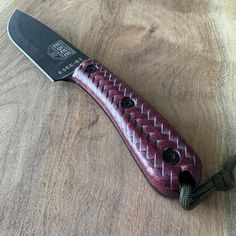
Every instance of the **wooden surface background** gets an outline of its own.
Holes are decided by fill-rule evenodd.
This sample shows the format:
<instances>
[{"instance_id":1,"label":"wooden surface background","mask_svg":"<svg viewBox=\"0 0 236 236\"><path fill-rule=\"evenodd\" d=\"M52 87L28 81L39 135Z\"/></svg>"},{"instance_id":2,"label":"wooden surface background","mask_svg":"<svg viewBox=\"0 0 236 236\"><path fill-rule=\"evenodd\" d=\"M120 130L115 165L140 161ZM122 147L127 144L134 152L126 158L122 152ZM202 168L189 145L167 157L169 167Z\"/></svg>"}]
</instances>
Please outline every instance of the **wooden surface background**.
<instances>
[{"instance_id":1,"label":"wooden surface background","mask_svg":"<svg viewBox=\"0 0 236 236\"><path fill-rule=\"evenodd\" d=\"M193 147L201 158L203 163L203 181L221 168L226 157L236 153L236 19L236 5L234 0L79 0L58 1L54 0L0 0L0 196L0 235L128 235L215 235L236 235L236 189L226 193L215 193L204 203L192 211L188 212L181 209L177 201L164 198L153 190L145 179L110 121L99 107L74 84L63 82L52 83L11 43L7 36L6 29L8 19L13 10L17 8L27 12L45 23L92 57L97 59L133 87L148 100L174 125Z\"/></svg>"}]
</instances>

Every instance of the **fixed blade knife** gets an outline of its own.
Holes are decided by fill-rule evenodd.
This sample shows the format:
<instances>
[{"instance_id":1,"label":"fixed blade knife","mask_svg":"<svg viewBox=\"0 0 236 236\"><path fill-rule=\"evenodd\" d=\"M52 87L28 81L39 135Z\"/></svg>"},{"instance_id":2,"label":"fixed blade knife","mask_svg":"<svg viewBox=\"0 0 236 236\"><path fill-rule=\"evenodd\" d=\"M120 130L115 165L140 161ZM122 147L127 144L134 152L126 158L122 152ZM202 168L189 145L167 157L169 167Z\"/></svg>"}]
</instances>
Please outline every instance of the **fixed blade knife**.
<instances>
[{"instance_id":1,"label":"fixed blade knife","mask_svg":"<svg viewBox=\"0 0 236 236\"><path fill-rule=\"evenodd\" d=\"M169 197L178 197L183 183L187 181L195 186L200 182L202 169L201 162L194 151L168 121L152 106L143 97L139 95L128 85L112 73L105 67L95 60L91 59L55 32L42 23L30 16L16 9L9 19L7 31L12 42L52 81L61 81L61 80L74 82L89 94L100 106L112 121L145 176L149 182L156 190Z\"/></svg>"}]
</instances>

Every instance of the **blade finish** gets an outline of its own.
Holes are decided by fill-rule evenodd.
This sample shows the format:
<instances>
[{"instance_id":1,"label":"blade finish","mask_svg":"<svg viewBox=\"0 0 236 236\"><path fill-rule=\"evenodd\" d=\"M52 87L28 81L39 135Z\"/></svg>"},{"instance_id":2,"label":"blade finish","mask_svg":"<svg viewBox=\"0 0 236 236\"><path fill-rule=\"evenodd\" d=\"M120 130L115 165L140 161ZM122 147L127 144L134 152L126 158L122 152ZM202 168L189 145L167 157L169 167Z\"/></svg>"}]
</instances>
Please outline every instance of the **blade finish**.
<instances>
[{"instance_id":1,"label":"blade finish","mask_svg":"<svg viewBox=\"0 0 236 236\"><path fill-rule=\"evenodd\" d=\"M59 35L42 23L38 21L32 17L18 10L16 10L12 15L9 20L7 29L9 37L18 48L30 59L36 64L39 68L50 80L55 81L65 79L70 77L77 66L82 62L89 58Z\"/></svg>"}]
</instances>

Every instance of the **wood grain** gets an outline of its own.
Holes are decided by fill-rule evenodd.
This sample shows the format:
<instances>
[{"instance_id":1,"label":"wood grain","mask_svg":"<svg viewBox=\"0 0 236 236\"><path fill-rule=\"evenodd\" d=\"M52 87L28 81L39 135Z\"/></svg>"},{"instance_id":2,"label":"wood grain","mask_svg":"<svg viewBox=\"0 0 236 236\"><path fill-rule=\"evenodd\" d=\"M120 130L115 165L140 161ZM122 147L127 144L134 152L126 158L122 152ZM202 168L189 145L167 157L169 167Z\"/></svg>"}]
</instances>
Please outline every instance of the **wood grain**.
<instances>
[{"instance_id":1,"label":"wood grain","mask_svg":"<svg viewBox=\"0 0 236 236\"><path fill-rule=\"evenodd\" d=\"M236 229L236 189L226 193L217 193L190 213L181 209L177 201L167 199L153 191L139 170L111 122L93 101L73 84L62 82L52 83L45 79L44 75L14 47L7 37L6 30L7 21L12 11L17 8L27 12L48 25L90 56L98 60L134 88L157 108L176 128L185 137L201 158L203 163L203 180L210 176L222 167L223 160L236 152L236 97L235 93L236 51L235 39L236 33L236 6L233 0L176 0L136 0L92 0L64 1L2 0L0 4L0 48L1 54L0 69L0 235L169 235L235 235Z\"/></svg>"}]
</instances>

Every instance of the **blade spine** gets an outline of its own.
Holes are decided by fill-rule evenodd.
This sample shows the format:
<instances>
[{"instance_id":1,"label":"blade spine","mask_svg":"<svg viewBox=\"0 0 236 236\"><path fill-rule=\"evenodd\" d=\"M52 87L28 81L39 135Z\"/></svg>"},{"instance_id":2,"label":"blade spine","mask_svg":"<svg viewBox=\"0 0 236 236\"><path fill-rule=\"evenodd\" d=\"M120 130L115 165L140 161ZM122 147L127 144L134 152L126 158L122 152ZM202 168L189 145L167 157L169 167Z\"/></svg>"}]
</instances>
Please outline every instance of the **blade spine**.
<instances>
[{"instance_id":1,"label":"blade spine","mask_svg":"<svg viewBox=\"0 0 236 236\"><path fill-rule=\"evenodd\" d=\"M12 14L9 19L7 25L7 33L10 39L15 46L30 60L33 64L37 66L38 69L41 69L39 70L45 74L43 75L46 75L48 79L52 81L53 82L55 82L55 80L54 80L39 66L25 51L15 42L10 33L9 29L9 25L13 15L15 12L16 11L20 11L16 9Z\"/></svg>"}]
</instances>

